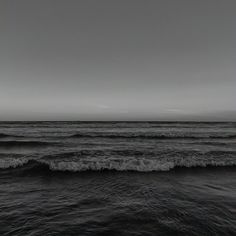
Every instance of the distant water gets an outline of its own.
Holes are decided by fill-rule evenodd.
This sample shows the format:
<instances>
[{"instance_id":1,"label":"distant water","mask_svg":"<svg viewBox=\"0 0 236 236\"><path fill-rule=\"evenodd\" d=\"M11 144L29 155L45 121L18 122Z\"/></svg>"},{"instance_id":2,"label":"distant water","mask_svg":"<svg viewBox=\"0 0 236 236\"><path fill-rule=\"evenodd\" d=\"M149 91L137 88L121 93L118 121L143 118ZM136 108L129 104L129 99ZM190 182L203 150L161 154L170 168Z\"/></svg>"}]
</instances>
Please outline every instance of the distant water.
<instances>
[{"instance_id":1,"label":"distant water","mask_svg":"<svg viewBox=\"0 0 236 236\"><path fill-rule=\"evenodd\" d=\"M0 122L0 235L34 236L49 235L148 235L220 235L236 235L236 123L184 122Z\"/></svg>"}]
</instances>

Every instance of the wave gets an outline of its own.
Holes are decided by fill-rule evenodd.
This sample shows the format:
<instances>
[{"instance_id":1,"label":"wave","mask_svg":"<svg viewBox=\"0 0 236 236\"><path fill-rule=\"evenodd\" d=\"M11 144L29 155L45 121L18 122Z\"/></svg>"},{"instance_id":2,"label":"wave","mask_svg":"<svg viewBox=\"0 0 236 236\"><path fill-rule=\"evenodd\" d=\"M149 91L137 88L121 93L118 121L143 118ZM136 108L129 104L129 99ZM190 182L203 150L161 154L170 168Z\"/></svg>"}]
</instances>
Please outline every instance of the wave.
<instances>
[{"instance_id":1,"label":"wave","mask_svg":"<svg viewBox=\"0 0 236 236\"><path fill-rule=\"evenodd\" d=\"M133 161L117 162L112 161L106 162L96 162L98 161L85 162L40 162L49 166L49 169L55 171L68 171L72 172L91 171L115 170L118 171L132 171L143 172L164 171L168 171L176 167L196 167L219 166L232 166L236 165L236 162L228 162L220 161L216 162L212 161L206 162L205 161L199 162L191 161L193 162L182 162L179 164L172 162L166 162L162 163L157 161L151 160L131 160Z\"/></svg>"},{"instance_id":2,"label":"wave","mask_svg":"<svg viewBox=\"0 0 236 236\"><path fill-rule=\"evenodd\" d=\"M69 136L71 138L113 138L111 139L120 138L128 138L132 139L136 138L143 139L158 139L162 140L167 139L232 139L236 138L236 134L230 135L212 135L204 136L184 135L173 135L169 134L165 135L151 134L147 135L143 134L129 133L104 133L96 132L98 133L93 132L95 133L80 133Z\"/></svg>"},{"instance_id":3,"label":"wave","mask_svg":"<svg viewBox=\"0 0 236 236\"><path fill-rule=\"evenodd\" d=\"M174 158L167 157L162 159L154 159L140 158L132 157L124 159L116 158L95 158L85 159L83 158L79 159L65 160L56 159L52 160L43 158L39 159L21 158L8 158L0 159L0 169L4 169L20 167L33 162L35 166L47 166L48 169L52 171L82 172L85 171L102 171L106 170L121 171L136 171L141 172L164 171L168 171L177 167L186 167L190 168L192 167L225 166L236 166L235 152L212 151L204 154L199 154L199 156L184 157L178 156Z\"/></svg>"},{"instance_id":4,"label":"wave","mask_svg":"<svg viewBox=\"0 0 236 236\"><path fill-rule=\"evenodd\" d=\"M0 141L0 147L4 147L8 148L15 147L35 147L46 146L56 144L51 142L34 141Z\"/></svg>"},{"instance_id":5,"label":"wave","mask_svg":"<svg viewBox=\"0 0 236 236\"><path fill-rule=\"evenodd\" d=\"M115 132L89 132L87 133L78 133L68 136L45 136L45 137L66 138L105 138L118 139L122 138L129 139L157 139L161 140L170 139L187 139L191 140L208 139L236 139L236 134L218 135L177 135L169 133L170 134L151 134L153 133L148 134L142 133L122 132L123 133ZM27 137L22 135L17 135L2 133L0 133L0 139L7 138L20 138ZM36 143L36 141L4 141L5 143L8 142L32 142Z\"/></svg>"},{"instance_id":6,"label":"wave","mask_svg":"<svg viewBox=\"0 0 236 236\"><path fill-rule=\"evenodd\" d=\"M142 150L124 149L121 150L107 149L102 150L98 149L83 149L85 150L58 153L43 156L43 159L48 160L74 160L83 159L88 160L94 158L100 159L104 158L108 160L111 160L115 158L121 160L126 158L145 159L143 160L156 159L163 159L161 160L170 159L176 160L179 158L196 158L211 157L224 158L225 156L236 157L236 151L229 151L213 150L205 152L191 150L175 151L166 151L150 150L146 149Z\"/></svg>"},{"instance_id":7,"label":"wave","mask_svg":"<svg viewBox=\"0 0 236 236\"><path fill-rule=\"evenodd\" d=\"M118 150L110 149L102 149L104 150L98 149L83 149L83 150L67 152L60 153L48 155L45 156L44 159L51 159L56 160L54 159L77 158L85 158L104 157L112 157L110 156L123 158L130 157L137 157L135 158L142 157L152 157L158 155L158 153L154 151L145 150L141 150L123 149L122 150L116 149ZM165 154L166 153L162 153L162 155Z\"/></svg>"},{"instance_id":8,"label":"wave","mask_svg":"<svg viewBox=\"0 0 236 236\"><path fill-rule=\"evenodd\" d=\"M210 138L217 139L225 139L223 138L230 139L235 139L236 138L236 134L232 134L234 135L227 135L223 136L225 135L219 136L209 136Z\"/></svg>"},{"instance_id":9,"label":"wave","mask_svg":"<svg viewBox=\"0 0 236 236\"><path fill-rule=\"evenodd\" d=\"M13 137L13 138L18 137L23 137L25 136L18 135L14 135L10 134L0 133L0 138L4 138Z\"/></svg>"},{"instance_id":10,"label":"wave","mask_svg":"<svg viewBox=\"0 0 236 236\"><path fill-rule=\"evenodd\" d=\"M75 162L71 161L69 162L65 161L59 162L55 162L51 161L51 162L37 160L23 159L18 160L4 161L0 160L0 169L4 169L15 168L23 166L26 164L33 163L38 165L36 166L47 166L49 170L54 171L73 172L96 171L103 171L107 170L116 171L128 171L145 172L149 172L168 171L175 168L180 167L186 167L190 168L197 167L206 167L211 166L215 167L232 166L236 166L236 161L213 161L213 160L197 162L196 161L188 162L182 162L178 164L173 162L160 163L153 160L132 161L120 163L116 162L104 162L94 161L85 162L81 161L79 162L75 161Z\"/></svg>"},{"instance_id":11,"label":"wave","mask_svg":"<svg viewBox=\"0 0 236 236\"><path fill-rule=\"evenodd\" d=\"M30 160L31 159L23 158L14 158L8 157L10 158L0 158L0 169L16 168L17 167L23 166L23 165L28 163Z\"/></svg>"}]
</instances>

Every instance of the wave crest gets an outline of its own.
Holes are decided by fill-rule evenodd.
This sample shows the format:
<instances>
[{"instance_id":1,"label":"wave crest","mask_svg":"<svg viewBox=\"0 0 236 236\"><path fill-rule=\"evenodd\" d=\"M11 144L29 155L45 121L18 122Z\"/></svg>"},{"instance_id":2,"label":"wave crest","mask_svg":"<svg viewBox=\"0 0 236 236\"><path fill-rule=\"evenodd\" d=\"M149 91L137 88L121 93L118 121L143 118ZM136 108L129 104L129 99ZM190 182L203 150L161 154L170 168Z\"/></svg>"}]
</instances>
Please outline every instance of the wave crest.
<instances>
[{"instance_id":1,"label":"wave crest","mask_svg":"<svg viewBox=\"0 0 236 236\"><path fill-rule=\"evenodd\" d=\"M161 160L156 159L132 158L122 159L114 158L102 159L94 158L90 159L70 160L52 160L40 159L14 158L8 158L0 159L0 168L3 169L20 167L28 163L33 161L38 165L46 165L50 170L55 171L81 172L84 171L101 171L105 170L126 171L150 172L155 171L168 171L176 167L196 167L219 166L236 166L236 161L235 157L230 157L224 158L225 159L209 157L211 158L196 157L188 158L179 157L175 159L168 159L168 158Z\"/></svg>"},{"instance_id":2,"label":"wave crest","mask_svg":"<svg viewBox=\"0 0 236 236\"><path fill-rule=\"evenodd\" d=\"M30 159L24 158L12 158L8 157L10 158L4 158L2 159L1 157L0 162L0 169L14 168L22 166L26 164L30 161Z\"/></svg>"}]
</instances>

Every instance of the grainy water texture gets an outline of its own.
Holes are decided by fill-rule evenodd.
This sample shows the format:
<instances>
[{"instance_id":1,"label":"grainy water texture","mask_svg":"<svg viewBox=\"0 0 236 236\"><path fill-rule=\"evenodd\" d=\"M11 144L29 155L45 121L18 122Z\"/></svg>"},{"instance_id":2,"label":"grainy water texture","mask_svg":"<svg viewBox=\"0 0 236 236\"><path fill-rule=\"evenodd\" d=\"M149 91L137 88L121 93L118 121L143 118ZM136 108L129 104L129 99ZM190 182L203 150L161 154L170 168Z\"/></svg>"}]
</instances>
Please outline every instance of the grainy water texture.
<instances>
[{"instance_id":1,"label":"grainy water texture","mask_svg":"<svg viewBox=\"0 0 236 236\"><path fill-rule=\"evenodd\" d=\"M202 235L236 235L236 123L184 122L1 122L0 127L0 235L34 236L49 235L133 235Z\"/></svg>"}]
</instances>

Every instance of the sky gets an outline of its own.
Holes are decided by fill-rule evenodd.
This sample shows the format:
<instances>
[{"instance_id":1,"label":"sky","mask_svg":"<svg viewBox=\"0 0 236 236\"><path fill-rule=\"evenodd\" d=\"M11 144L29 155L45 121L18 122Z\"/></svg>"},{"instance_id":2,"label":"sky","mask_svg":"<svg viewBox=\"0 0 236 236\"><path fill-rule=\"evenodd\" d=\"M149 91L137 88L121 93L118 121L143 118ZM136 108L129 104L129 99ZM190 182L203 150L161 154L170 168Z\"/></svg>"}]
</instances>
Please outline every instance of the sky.
<instances>
[{"instance_id":1,"label":"sky","mask_svg":"<svg viewBox=\"0 0 236 236\"><path fill-rule=\"evenodd\" d=\"M236 0L230 0L46 0L0 0L0 120L197 120L236 120Z\"/></svg>"}]
</instances>

